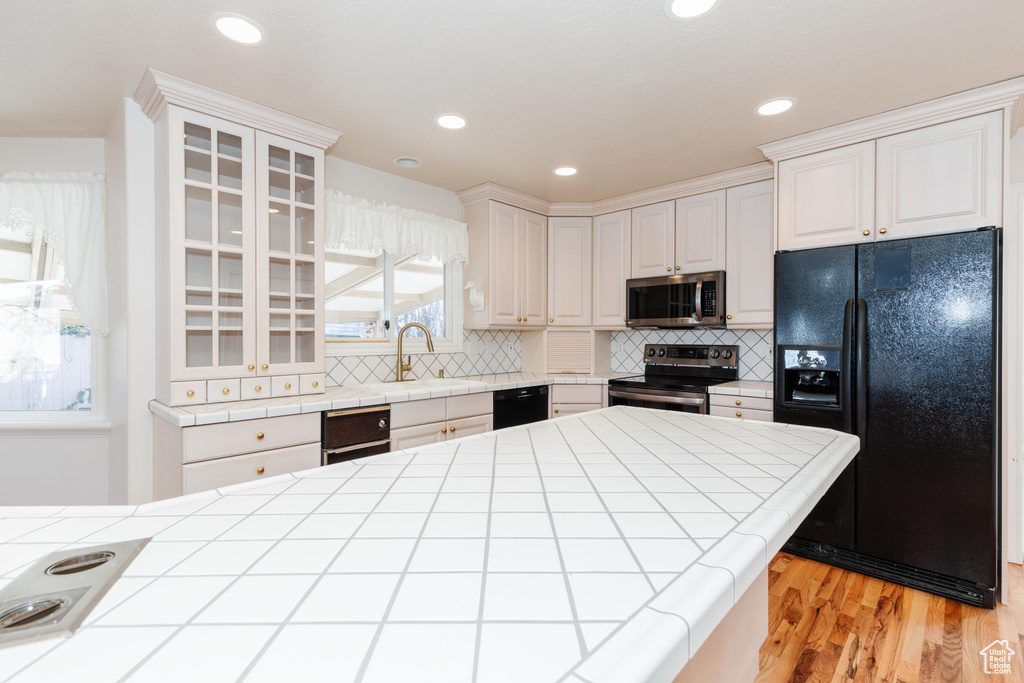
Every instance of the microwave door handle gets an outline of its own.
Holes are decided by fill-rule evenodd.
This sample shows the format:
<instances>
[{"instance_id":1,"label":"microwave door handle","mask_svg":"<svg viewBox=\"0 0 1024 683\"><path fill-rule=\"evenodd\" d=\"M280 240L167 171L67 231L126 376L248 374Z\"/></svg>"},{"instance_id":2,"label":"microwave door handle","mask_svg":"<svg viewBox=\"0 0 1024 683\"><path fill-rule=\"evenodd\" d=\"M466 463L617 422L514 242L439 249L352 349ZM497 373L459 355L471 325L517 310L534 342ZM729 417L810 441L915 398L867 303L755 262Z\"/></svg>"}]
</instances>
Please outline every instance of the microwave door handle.
<instances>
[{"instance_id":1,"label":"microwave door handle","mask_svg":"<svg viewBox=\"0 0 1024 683\"><path fill-rule=\"evenodd\" d=\"M695 291L695 311L694 316L697 322L699 323L703 321L702 306L702 292L703 278L697 280L697 285Z\"/></svg>"}]
</instances>

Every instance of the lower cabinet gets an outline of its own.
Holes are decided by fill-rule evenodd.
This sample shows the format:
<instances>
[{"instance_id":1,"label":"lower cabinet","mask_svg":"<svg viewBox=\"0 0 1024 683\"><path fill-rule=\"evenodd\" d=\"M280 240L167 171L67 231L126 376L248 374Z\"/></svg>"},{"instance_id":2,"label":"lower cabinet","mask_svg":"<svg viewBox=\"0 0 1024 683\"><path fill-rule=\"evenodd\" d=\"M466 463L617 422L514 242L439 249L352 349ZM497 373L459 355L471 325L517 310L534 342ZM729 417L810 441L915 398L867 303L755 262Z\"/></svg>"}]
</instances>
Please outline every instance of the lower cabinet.
<instances>
[{"instance_id":1,"label":"lower cabinet","mask_svg":"<svg viewBox=\"0 0 1024 683\"><path fill-rule=\"evenodd\" d=\"M159 418L154 419L154 498L158 500L256 480L317 467L321 464L321 412L179 428Z\"/></svg>"},{"instance_id":2,"label":"lower cabinet","mask_svg":"<svg viewBox=\"0 0 1024 683\"><path fill-rule=\"evenodd\" d=\"M493 430L493 394L489 392L471 394L392 404L391 450L396 451L486 432Z\"/></svg>"},{"instance_id":3,"label":"lower cabinet","mask_svg":"<svg viewBox=\"0 0 1024 683\"><path fill-rule=\"evenodd\" d=\"M600 409L607 405L606 386L593 384L557 384L551 386L551 413L549 417L562 417Z\"/></svg>"},{"instance_id":4,"label":"lower cabinet","mask_svg":"<svg viewBox=\"0 0 1024 683\"><path fill-rule=\"evenodd\" d=\"M710 414L714 416L738 418L772 422L773 418L773 399L767 398L757 398L733 395L723 395L713 394L710 398Z\"/></svg>"}]
</instances>

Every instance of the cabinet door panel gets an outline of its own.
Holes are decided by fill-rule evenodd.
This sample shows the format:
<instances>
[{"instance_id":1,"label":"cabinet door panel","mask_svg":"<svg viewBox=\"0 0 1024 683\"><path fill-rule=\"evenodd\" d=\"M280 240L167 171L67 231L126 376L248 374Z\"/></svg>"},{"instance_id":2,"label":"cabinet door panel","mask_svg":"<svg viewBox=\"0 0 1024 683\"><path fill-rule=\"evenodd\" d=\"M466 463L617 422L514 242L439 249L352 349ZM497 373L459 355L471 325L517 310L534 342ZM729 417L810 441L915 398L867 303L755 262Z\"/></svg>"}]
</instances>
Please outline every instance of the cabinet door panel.
<instances>
[{"instance_id":1,"label":"cabinet door panel","mask_svg":"<svg viewBox=\"0 0 1024 683\"><path fill-rule=\"evenodd\" d=\"M726 255L726 194L725 189L684 198L676 201L675 215L676 219L675 250L675 271L682 273L695 273L725 269Z\"/></svg>"},{"instance_id":2,"label":"cabinet door panel","mask_svg":"<svg viewBox=\"0 0 1024 683\"><path fill-rule=\"evenodd\" d=\"M592 218L550 218L548 224L548 239L549 247L548 270L549 293L548 300L549 324L560 326L590 326L592 311L591 271L592 263Z\"/></svg>"},{"instance_id":3,"label":"cabinet door panel","mask_svg":"<svg viewBox=\"0 0 1024 683\"><path fill-rule=\"evenodd\" d=\"M673 270L675 233L674 202L669 201L632 210L631 222L632 234L632 263L631 278L653 277L670 274Z\"/></svg>"},{"instance_id":4,"label":"cabinet door panel","mask_svg":"<svg viewBox=\"0 0 1024 683\"><path fill-rule=\"evenodd\" d=\"M878 239L898 239L982 227L1001 225L1000 187L1001 183L1002 112L994 112L878 139L878 181L877 214Z\"/></svg>"},{"instance_id":5,"label":"cabinet door panel","mask_svg":"<svg viewBox=\"0 0 1024 683\"><path fill-rule=\"evenodd\" d=\"M624 328L626 315L625 290L625 281L630 278L631 242L631 212L627 210L594 218L593 237L593 323L595 327L608 328Z\"/></svg>"},{"instance_id":6,"label":"cabinet door panel","mask_svg":"<svg viewBox=\"0 0 1024 683\"><path fill-rule=\"evenodd\" d=\"M480 416L448 421L448 432L447 436L449 440L493 431L493 416L489 414Z\"/></svg>"},{"instance_id":7,"label":"cabinet door panel","mask_svg":"<svg viewBox=\"0 0 1024 683\"><path fill-rule=\"evenodd\" d=\"M442 429L448 430L446 424L442 422L435 422L422 425L391 430L391 450L395 451L446 441L447 431L442 433Z\"/></svg>"},{"instance_id":8,"label":"cabinet door panel","mask_svg":"<svg viewBox=\"0 0 1024 683\"><path fill-rule=\"evenodd\" d=\"M520 306L523 326L532 327L545 327L547 323L547 219L543 216L522 210L521 228L522 240L520 270Z\"/></svg>"},{"instance_id":9,"label":"cabinet door panel","mask_svg":"<svg viewBox=\"0 0 1024 683\"><path fill-rule=\"evenodd\" d=\"M517 318L521 318L520 307L519 267L521 245L521 210L494 201L490 203L490 290L490 324L513 327L518 325Z\"/></svg>"},{"instance_id":10,"label":"cabinet door panel","mask_svg":"<svg viewBox=\"0 0 1024 683\"><path fill-rule=\"evenodd\" d=\"M770 180L728 189L727 252L727 325L739 327L767 327L773 324L773 181Z\"/></svg>"},{"instance_id":11,"label":"cabinet door panel","mask_svg":"<svg viewBox=\"0 0 1024 683\"><path fill-rule=\"evenodd\" d=\"M320 442L304 445L224 458L203 462L183 465L183 494L187 495L198 492L262 479L266 479L283 474L320 467L322 455Z\"/></svg>"},{"instance_id":12,"label":"cabinet door panel","mask_svg":"<svg viewBox=\"0 0 1024 683\"><path fill-rule=\"evenodd\" d=\"M779 211L778 250L792 250L874 241L874 182L875 170L874 141L870 141L780 162L777 169Z\"/></svg>"}]
</instances>

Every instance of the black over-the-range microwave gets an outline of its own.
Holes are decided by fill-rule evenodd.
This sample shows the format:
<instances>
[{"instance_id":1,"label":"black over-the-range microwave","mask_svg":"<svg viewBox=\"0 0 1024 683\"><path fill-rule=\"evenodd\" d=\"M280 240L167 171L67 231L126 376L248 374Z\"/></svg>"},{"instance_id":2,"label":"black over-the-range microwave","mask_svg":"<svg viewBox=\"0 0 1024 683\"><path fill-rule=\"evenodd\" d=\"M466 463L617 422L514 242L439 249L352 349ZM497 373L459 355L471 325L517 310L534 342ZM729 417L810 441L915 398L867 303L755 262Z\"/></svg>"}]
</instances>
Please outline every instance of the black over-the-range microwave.
<instances>
[{"instance_id":1,"label":"black over-the-range microwave","mask_svg":"<svg viewBox=\"0 0 1024 683\"><path fill-rule=\"evenodd\" d=\"M725 270L702 273L631 279L626 280L627 326L634 328L669 328L724 327L726 323L725 304Z\"/></svg>"}]
</instances>

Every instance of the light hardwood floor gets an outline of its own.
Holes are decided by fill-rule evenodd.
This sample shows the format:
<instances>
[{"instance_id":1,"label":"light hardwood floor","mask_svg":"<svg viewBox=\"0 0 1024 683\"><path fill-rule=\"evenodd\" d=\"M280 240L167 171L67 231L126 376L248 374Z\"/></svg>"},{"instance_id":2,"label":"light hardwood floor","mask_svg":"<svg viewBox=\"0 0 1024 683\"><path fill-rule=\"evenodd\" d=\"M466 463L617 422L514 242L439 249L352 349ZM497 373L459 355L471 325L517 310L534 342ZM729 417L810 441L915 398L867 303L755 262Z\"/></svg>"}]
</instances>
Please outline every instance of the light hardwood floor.
<instances>
[{"instance_id":1,"label":"light hardwood floor","mask_svg":"<svg viewBox=\"0 0 1024 683\"><path fill-rule=\"evenodd\" d=\"M807 682L843 683L876 681L885 683L964 682L993 683L1007 681L1024 683L1024 580L1021 565L1010 565L1010 604L986 610L780 552L769 567L769 635L760 648L760 671L756 683ZM985 675L980 650L995 640L1007 640L1016 654L1010 658L1010 675Z\"/></svg>"}]
</instances>

